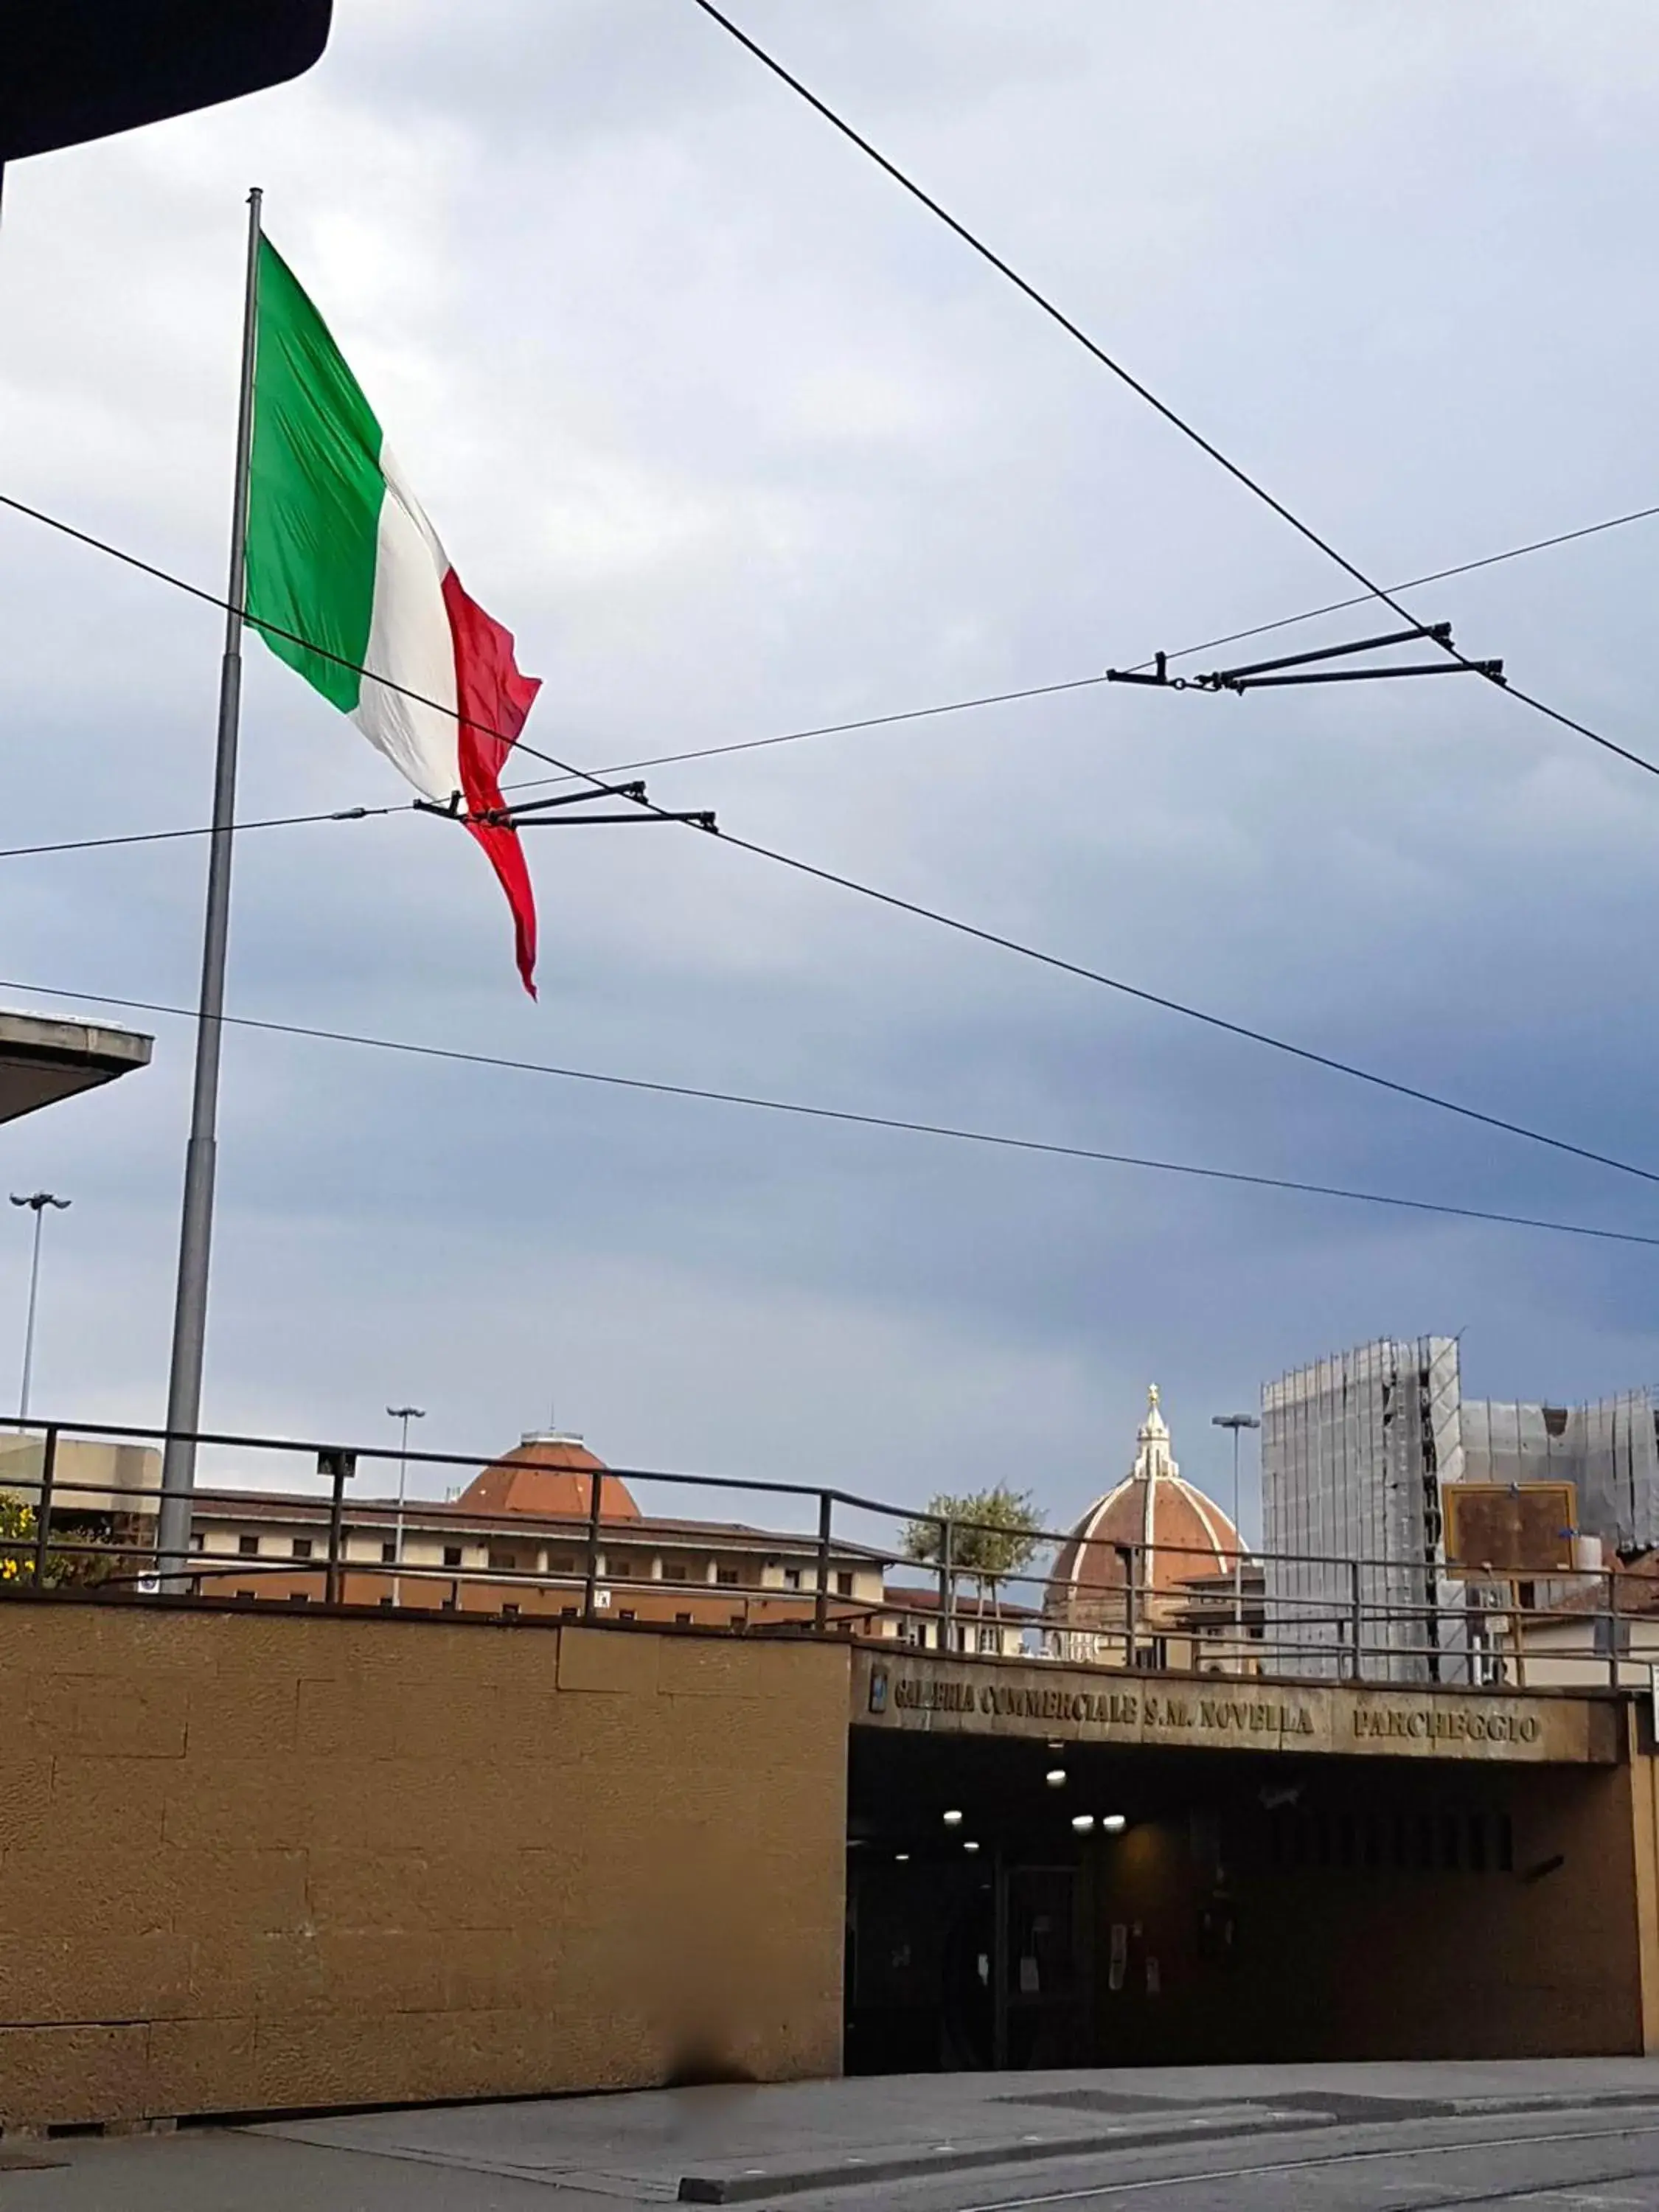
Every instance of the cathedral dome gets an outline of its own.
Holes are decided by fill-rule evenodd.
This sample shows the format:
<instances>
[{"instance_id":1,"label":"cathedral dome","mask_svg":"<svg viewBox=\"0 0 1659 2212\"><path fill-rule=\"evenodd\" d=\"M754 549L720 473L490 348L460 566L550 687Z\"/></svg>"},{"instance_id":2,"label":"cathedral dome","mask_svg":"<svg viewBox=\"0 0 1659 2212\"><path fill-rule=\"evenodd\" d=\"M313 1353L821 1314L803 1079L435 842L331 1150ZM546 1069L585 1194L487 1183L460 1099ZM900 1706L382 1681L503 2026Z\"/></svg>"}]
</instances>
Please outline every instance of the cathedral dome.
<instances>
[{"instance_id":1,"label":"cathedral dome","mask_svg":"<svg viewBox=\"0 0 1659 2212\"><path fill-rule=\"evenodd\" d=\"M1180 1598L1185 1585L1196 1578L1231 1574L1243 1548L1233 1523L1210 1498L1182 1478L1170 1449L1170 1431L1160 1410L1158 1388L1151 1386L1146 1416L1138 1432L1136 1457L1130 1474L1088 1508L1063 1542L1054 1563L1045 1607L1050 1614L1115 1624L1121 1621L1128 1551L1138 1550L1133 1571L1143 1603Z\"/></svg>"}]
</instances>

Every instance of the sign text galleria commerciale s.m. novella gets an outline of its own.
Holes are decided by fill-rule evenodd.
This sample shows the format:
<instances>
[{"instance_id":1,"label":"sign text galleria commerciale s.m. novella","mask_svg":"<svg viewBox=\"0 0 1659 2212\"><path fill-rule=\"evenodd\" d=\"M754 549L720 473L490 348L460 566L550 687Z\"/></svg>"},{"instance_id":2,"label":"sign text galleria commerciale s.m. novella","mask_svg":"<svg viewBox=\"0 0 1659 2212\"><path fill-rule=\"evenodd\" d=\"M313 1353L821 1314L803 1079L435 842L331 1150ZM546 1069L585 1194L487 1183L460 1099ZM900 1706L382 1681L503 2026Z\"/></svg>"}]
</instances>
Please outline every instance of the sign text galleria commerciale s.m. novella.
<instances>
[{"instance_id":1,"label":"sign text galleria commerciale s.m. novella","mask_svg":"<svg viewBox=\"0 0 1659 2212\"><path fill-rule=\"evenodd\" d=\"M901 1672L878 1665L871 1668L866 1710L872 1717L927 1726L937 1718L956 1725L1063 1727L1126 1741L1229 1741L1263 1747L1492 1750L1524 1753L1540 1746L1545 1724L1538 1711L1512 1701L1357 1695L1337 1686L1256 1696L1150 1687L1086 1689L1066 1684L973 1680L935 1672Z\"/></svg>"}]
</instances>

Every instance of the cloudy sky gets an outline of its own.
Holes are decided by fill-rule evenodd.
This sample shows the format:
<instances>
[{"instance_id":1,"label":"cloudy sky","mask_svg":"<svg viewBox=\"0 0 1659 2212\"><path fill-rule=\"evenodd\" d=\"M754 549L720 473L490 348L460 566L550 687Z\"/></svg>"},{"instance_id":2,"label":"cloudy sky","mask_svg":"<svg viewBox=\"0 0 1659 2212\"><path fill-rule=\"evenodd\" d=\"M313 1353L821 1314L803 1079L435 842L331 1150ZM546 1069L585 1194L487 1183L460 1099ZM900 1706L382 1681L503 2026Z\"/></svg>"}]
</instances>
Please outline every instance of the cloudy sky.
<instances>
[{"instance_id":1,"label":"cloudy sky","mask_svg":"<svg viewBox=\"0 0 1659 2212\"><path fill-rule=\"evenodd\" d=\"M0 486L216 589L223 580L245 189L333 325L466 580L546 683L527 736L593 766L1077 678L1341 597L1343 579L1043 319L683 0L340 0L331 50L309 79L234 108L15 168L0 233ZM1007 1477L1064 1516L1126 1468L1147 1381L1160 1382L1185 1471L1226 1487L1213 1411L1251 1405L1263 1377L1369 1334L1463 1330L1467 1388L1572 1399L1653 1377L1659 1255L239 1032L228 1042L206 1418L218 1426L383 1438L387 1401L425 1405L429 1446L488 1451L556 1414L614 1462L842 1482L902 1501ZM737 0L744 21L1155 387L1374 574L1395 580L1659 501L1651 253L1659 39L1649 5L1114 0ZM659 802L714 808L731 830L1334 1054L1653 1166L1659 785L1470 679L1232 699L1097 689L654 771ZM238 848L230 1005L242 1014L1659 1233L1652 1188L1303 1066L672 829L546 834L532 848L542 914L541 1003L521 996L495 884L464 836L404 816L250 835ZM9 845L205 821L219 630L211 611L11 517L0 518ZM191 1036L161 1018L149 1073L0 1133L7 1185L73 1195L49 1230L36 1407L145 1421L161 1416ZM1658 520L1414 593L1413 605L1551 702L1659 756L1649 678ZM187 1003L193 994L206 851L191 843L0 862L0 1002L70 1007L68 991ZM398 800L403 787L343 720L251 646L240 811L251 817ZM0 1346L21 1340L27 1227L0 1254ZM1311 645L1386 624L1361 615L1295 633Z\"/></svg>"}]
</instances>

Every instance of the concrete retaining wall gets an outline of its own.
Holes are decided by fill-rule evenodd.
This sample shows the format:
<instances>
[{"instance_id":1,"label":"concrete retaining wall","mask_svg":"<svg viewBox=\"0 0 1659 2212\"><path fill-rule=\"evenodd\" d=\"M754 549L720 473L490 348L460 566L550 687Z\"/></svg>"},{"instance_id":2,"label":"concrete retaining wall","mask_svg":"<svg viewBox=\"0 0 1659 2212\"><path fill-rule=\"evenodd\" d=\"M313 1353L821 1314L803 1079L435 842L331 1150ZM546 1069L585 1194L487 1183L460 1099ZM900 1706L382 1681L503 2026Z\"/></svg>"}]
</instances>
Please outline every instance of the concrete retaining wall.
<instances>
[{"instance_id":1,"label":"concrete retaining wall","mask_svg":"<svg viewBox=\"0 0 1659 2212\"><path fill-rule=\"evenodd\" d=\"M764 1644L629 1630L561 1628L14 1601L0 1603L0 2123L6 2126L649 2085L680 2074L738 2073L769 2081L836 2072L840 2056L848 1653L832 1645Z\"/></svg>"}]
</instances>

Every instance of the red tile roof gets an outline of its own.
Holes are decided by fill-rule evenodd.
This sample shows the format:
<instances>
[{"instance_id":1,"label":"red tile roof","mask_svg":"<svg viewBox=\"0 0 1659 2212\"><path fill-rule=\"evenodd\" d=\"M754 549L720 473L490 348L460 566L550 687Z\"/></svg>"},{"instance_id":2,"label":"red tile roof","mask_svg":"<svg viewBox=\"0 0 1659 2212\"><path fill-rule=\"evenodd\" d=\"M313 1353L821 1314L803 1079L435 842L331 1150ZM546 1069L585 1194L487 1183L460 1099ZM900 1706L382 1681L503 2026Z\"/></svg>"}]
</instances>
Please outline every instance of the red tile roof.
<instances>
[{"instance_id":1,"label":"red tile roof","mask_svg":"<svg viewBox=\"0 0 1659 2212\"><path fill-rule=\"evenodd\" d=\"M458 1510L493 1515L523 1514L543 1519L567 1520L587 1517L592 1507L592 1476L607 1473L604 1463L577 1439L550 1435L526 1436L514 1450L482 1471L455 1500ZM624 1484L613 1475L601 1485L600 1518L605 1522L639 1520L641 1510Z\"/></svg>"}]
</instances>

